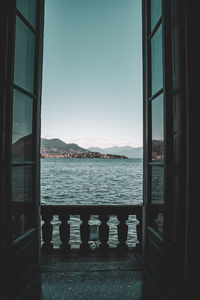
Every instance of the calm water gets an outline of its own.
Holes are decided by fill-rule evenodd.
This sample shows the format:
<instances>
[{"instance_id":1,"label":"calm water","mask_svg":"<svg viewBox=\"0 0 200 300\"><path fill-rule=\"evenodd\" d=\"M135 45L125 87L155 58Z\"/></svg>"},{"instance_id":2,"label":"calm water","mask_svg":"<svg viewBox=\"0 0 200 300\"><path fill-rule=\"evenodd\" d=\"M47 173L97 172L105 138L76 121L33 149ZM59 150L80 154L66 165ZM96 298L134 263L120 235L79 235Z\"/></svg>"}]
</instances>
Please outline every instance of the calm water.
<instances>
[{"instance_id":1,"label":"calm water","mask_svg":"<svg viewBox=\"0 0 200 300\"><path fill-rule=\"evenodd\" d=\"M56 159L41 159L41 202L44 204L62 204L83 205L87 204L96 205L133 205L142 203L142 170L143 168L142 159L65 159L60 158ZM71 216L69 221L71 228L71 233L70 240L73 248L79 247L80 243L80 237L79 233L80 221L79 216ZM117 226L118 222L116 216L111 216L108 223L110 227L110 231L109 242L111 247L117 246ZM129 225L128 240L128 245L133 246L136 240L136 221L134 216L129 216L127 223ZM59 220L55 216L53 222L54 226L54 245L59 246ZM90 222L93 224L98 224L98 220L93 215Z\"/></svg>"},{"instance_id":2,"label":"calm water","mask_svg":"<svg viewBox=\"0 0 200 300\"><path fill-rule=\"evenodd\" d=\"M102 204L108 205L137 204L142 202L142 159L69 159L56 158L52 159L41 159L41 201L45 204L63 204L82 205L89 204L93 205Z\"/></svg>"}]
</instances>

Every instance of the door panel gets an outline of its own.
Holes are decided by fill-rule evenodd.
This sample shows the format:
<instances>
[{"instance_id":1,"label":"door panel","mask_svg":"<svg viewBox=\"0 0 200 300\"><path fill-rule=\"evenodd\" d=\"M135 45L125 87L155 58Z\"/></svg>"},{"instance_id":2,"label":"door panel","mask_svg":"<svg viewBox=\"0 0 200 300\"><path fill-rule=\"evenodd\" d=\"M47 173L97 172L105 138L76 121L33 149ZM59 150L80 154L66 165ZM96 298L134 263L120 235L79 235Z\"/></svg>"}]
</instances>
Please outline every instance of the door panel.
<instances>
[{"instance_id":1,"label":"door panel","mask_svg":"<svg viewBox=\"0 0 200 300\"><path fill-rule=\"evenodd\" d=\"M165 24L164 10L165 4L165 0L155 0L147 1L143 1L144 17L143 45L144 57L144 114L144 136L146 137L144 141L145 157L145 171L144 182L146 191L144 200L145 208L145 271L147 282L151 290L147 299L165 299L166 293L166 283L167 273L165 252L166 238L166 196L166 172L168 164L167 145L169 141L166 133L167 105L168 98L166 87L167 71L167 67L165 63Z\"/></svg>"},{"instance_id":2,"label":"door panel","mask_svg":"<svg viewBox=\"0 0 200 300\"><path fill-rule=\"evenodd\" d=\"M34 230L26 231L25 235L20 235L19 238L14 240L13 245L13 259L15 262L15 267L12 274L13 278L13 299L23 299L32 287L32 284L36 284L37 281L39 284L38 271L36 260L37 259L35 249L36 239ZM38 289L38 299L40 296L40 292Z\"/></svg>"},{"instance_id":3,"label":"door panel","mask_svg":"<svg viewBox=\"0 0 200 300\"><path fill-rule=\"evenodd\" d=\"M186 279L187 233L187 195L188 187L186 183L188 162L187 153L189 146L186 147L188 139L187 116L188 109L187 104L188 99L187 88L187 54L187 43L189 23L187 6L190 1L173 0L143 0L143 25L144 97L144 172L145 236L145 272L147 280L147 285L151 287L147 299L170 299L187 299L186 288L187 284Z\"/></svg>"},{"instance_id":4,"label":"door panel","mask_svg":"<svg viewBox=\"0 0 200 300\"><path fill-rule=\"evenodd\" d=\"M38 40L39 34L39 20L38 15L42 13L39 9L39 1L28 1L23 1L17 1L15 37L14 76L13 103L12 138L12 226L13 248L13 256L15 268L13 275L14 292L16 299L20 298L29 287L30 289L33 282L39 280L39 251L38 244L39 237L38 208L40 204L40 196L36 191L36 182L40 180L36 170L36 164L38 164L39 149L36 149L36 142L40 137L36 133L38 119L37 114L40 115L40 99L37 95L37 90L41 88L36 79L41 69L38 69L39 48L37 47L40 41Z\"/></svg>"},{"instance_id":5,"label":"door panel","mask_svg":"<svg viewBox=\"0 0 200 300\"><path fill-rule=\"evenodd\" d=\"M160 25L156 31L152 36L150 40L150 44L151 60L151 95L153 95L157 92L162 88L163 88L163 65L162 36L162 24L160 24Z\"/></svg>"},{"instance_id":6,"label":"door panel","mask_svg":"<svg viewBox=\"0 0 200 300\"><path fill-rule=\"evenodd\" d=\"M40 178L39 174L40 164L40 119L41 85L43 34L44 4L44 0L38 0L32 1L22 0L12 1L5 1L5 9L1 17L1 30L2 44L6 50L3 52L4 58L1 54L1 60L6 63L0 65L2 77L1 84L3 92L1 122L3 125L4 131L0 141L3 151L1 156L2 174L1 189L2 203L1 203L3 219L2 227L6 237L4 242L5 252L5 268L8 275L4 283L4 294L7 294L6 299L27 299L29 293L33 295L37 285L37 292L34 299L39 299L40 286L39 281L40 280L39 271L40 264L39 259L40 222L39 215L40 202L39 185Z\"/></svg>"},{"instance_id":7,"label":"door panel","mask_svg":"<svg viewBox=\"0 0 200 300\"><path fill-rule=\"evenodd\" d=\"M149 7L150 11L150 15L151 14L150 18L151 26L150 24L151 30L152 32L158 22L160 18L162 15L162 0L151 0L150 9Z\"/></svg>"},{"instance_id":8,"label":"door panel","mask_svg":"<svg viewBox=\"0 0 200 300\"><path fill-rule=\"evenodd\" d=\"M32 98L15 89L14 88L13 95L13 116L12 139L12 162L23 161L32 161L33 157L32 149L33 145L32 143L33 123L33 106L34 102Z\"/></svg>"},{"instance_id":9,"label":"door panel","mask_svg":"<svg viewBox=\"0 0 200 300\"><path fill-rule=\"evenodd\" d=\"M32 231L35 226L34 218L34 214L33 183L32 185L33 177L33 170L32 166L19 166L17 167L13 167L12 172L12 236L13 240L22 235L26 233L30 230Z\"/></svg>"},{"instance_id":10,"label":"door panel","mask_svg":"<svg viewBox=\"0 0 200 300\"><path fill-rule=\"evenodd\" d=\"M33 31L24 23L20 17L16 16L16 22L15 45L15 51L14 74L14 84L33 94L34 84L34 80L35 46L35 41L36 37Z\"/></svg>"},{"instance_id":11,"label":"door panel","mask_svg":"<svg viewBox=\"0 0 200 300\"><path fill-rule=\"evenodd\" d=\"M16 3L17 8L18 10L26 19L33 27L35 30L36 22L36 8L37 0L26 1L22 0L17 0Z\"/></svg>"}]
</instances>

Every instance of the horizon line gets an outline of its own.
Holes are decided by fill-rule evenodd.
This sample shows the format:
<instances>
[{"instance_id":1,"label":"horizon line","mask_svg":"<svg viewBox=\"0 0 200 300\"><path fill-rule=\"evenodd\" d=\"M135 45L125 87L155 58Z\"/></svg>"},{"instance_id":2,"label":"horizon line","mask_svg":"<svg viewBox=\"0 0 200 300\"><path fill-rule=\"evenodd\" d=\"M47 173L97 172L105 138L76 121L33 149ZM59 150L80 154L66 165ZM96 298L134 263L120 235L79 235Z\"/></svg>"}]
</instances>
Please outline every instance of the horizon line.
<instances>
[{"instance_id":1,"label":"horizon line","mask_svg":"<svg viewBox=\"0 0 200 300\"><path fill-rule=\"evenodd\" d=\"M94 148L107 149L105 148L121 147L121 148L124 147L141 148L143 148L143 145L137 145L125 144L124 142L124 145L119 145L120 143L120 142L118 143L114 143L116 144L110 143L113 145L103 146L98 146L95 144L96 145L84 146L80 145L83 143L79 142L81 143L75 142L67 142L64 140L58 137L54 137L48 138L41 135L40 138L42 138L48 140L54 139L58 139L67 144L76 144L81 147L85 149Z\"/></svg>"}]
</instances>

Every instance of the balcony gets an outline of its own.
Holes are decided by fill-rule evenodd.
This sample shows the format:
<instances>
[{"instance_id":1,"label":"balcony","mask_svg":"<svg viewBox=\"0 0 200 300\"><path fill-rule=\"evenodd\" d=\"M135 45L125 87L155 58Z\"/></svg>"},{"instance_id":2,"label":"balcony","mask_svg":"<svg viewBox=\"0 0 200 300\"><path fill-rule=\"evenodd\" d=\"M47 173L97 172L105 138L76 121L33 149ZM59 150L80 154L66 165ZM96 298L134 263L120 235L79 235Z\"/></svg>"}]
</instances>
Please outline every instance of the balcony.
<instances>
[{"instance_id":1,"label":"balcony","mask_svg":"<svg viewBox=\"0 0 200 300\"><path fill-rule=\"evenodd\" d=\"M85 206L41 205L41 214L43 222L42 231L42 300L59 299L122 299L129 299L142 300L142 271L143 267L142 256L142 206ZM80 227L80 242L78 243L73 241L74 222L78 223ZM57 239L54 238L55 226L57 226ZM115 223L110 219L115 217ZM52 221L56 217L58 222ZM97 217L92 221L92 216Z\"/></svg>"}]
</instances>

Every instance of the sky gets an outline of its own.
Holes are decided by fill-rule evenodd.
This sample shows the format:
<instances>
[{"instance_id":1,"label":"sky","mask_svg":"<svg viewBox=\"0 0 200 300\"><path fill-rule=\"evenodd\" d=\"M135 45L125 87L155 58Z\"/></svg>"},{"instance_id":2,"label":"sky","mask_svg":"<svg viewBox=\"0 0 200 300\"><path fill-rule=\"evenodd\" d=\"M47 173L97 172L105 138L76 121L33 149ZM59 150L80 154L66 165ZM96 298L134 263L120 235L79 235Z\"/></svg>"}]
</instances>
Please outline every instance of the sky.
<instances>
[{"instance_id":1,"label":"sky","mask_svg":"<svg viewBox=\"0 0 200 300\"><path fill-rule=\"evenodd\" d=\"M76 143L85 148L96 146L104 148L114 146L123 146L128 145L136 147L142 146L142 48L142 23L141 0L45 0L44 50L43 73L42 104L41 136L45 138L59 138L67 143Z\"/></svg>"}]
</instances>

